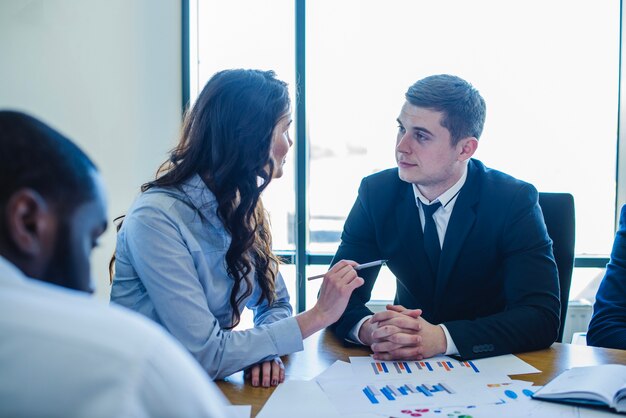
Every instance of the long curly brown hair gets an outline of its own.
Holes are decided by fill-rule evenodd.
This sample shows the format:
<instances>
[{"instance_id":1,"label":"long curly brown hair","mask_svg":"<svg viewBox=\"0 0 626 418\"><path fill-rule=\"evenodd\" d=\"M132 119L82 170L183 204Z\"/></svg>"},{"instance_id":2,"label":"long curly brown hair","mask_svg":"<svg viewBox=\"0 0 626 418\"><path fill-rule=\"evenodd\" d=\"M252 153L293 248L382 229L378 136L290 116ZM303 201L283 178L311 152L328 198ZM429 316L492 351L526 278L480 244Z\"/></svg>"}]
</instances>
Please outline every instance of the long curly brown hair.
<instances>
[{"instance_id":1,"label":"long curly brown hair","mask_svg":"<svg viewBox=\"0 0 626 418\"><path fill-rule=\"evenodd\" d=\"M232 239L226 255L227 272L234 282L229 300L233 312L231 329L237 326L240 320L239 303L253 292L251 273L254 268L256 278L261 290L260 303L266 299L270 305L275 301L275 279L278 272L279 259L271 252L271 234L267 217L260 196L272 179L274 167L270 154L274 127L289 110L290 102L286 83L276 79L273 71L266 71L237 69L218 72L208 81L191 110L185 116L181 138L177 146L171 151L169 159L160 166L155 180L142 185L142 193L154 187L177 187L197 173L216 197L218 204L217 213ZM243 282L246 286L243 293L238 296ZM114 261L114 257L109 265L111 274Z\"/></svg>"}]
</instances>

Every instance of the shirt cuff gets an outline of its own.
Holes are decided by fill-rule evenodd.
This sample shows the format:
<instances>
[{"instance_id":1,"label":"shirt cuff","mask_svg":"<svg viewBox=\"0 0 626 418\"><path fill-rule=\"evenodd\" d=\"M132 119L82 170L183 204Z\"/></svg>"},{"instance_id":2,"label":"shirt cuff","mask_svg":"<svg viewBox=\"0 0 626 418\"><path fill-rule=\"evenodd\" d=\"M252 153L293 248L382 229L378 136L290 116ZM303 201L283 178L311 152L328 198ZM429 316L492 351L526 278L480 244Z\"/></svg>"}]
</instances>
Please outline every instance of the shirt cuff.
<instances>
[{"instance_id":1,"label":"shirt cuff","mask_svg":"<svg viewBox=\"0 0 626 418\"><path fill-rule=\"evenodd\" d=\"M447 355L459 355L459 354L458 350L447 329L445 325L441 324L438 325L442 328L443 332L444 330L445 338L446 338L447 348L444 354Z\"/></svg>"},{"instance_id":2,"label":"shirt cuff","mask_svg":"<svg viewBox=\"0 0 626 418\"><path fill-rule=\"evenodd\" d=\"M365 322L374 315L369 315L362 318L350 331L347 336L346 340L353 343L358 344L364 345L362 341L360 340L358 336L360 329L364 322Z\"/></svg>"},{"instance_id":3,"label":"shirt cuff","mask_svg":"<svg viewBox=\"0 0 626 418\"><path fill-rule=\"evenodd\" d=\"M277 352L278 356L289 354L303 350L303 340L301 330L295 317L290 317L278 321L271 324L265 325L269 331Z\"/></svg>"}]
</instances>

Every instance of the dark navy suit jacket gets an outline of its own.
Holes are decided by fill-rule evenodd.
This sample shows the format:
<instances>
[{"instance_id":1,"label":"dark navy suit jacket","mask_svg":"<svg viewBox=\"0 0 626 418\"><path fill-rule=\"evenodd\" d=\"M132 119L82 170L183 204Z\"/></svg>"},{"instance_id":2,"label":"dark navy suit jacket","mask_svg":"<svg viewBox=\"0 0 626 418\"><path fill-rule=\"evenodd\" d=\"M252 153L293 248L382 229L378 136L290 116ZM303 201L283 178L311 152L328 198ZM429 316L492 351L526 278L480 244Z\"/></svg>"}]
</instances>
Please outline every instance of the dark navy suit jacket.
<instances>
[{"instance_id":1,"label":"dark navy suit jacket","mask_svg":"<svg viewBox=\"0 0 626 418\"><path fill-rule=\"evenodd\" d=\"M397 169L391 169L363 178L356 201L346 221L342 235L342 241L332 263L349 258L360 263L387 258L387 265L397 278L397 291L394 303L410 308L421 308L425 319L432 324L445 324L462 358L470 359L545 348L555 341L558 335L560 307L558 277L550 240L538 202L538 192L533 186L498 171L486 168L480 161L471 159L468 164L468 175L455 203L444 240L437 277L432 273L423 244L423 234L412 185L399 179ZM366 283L354 292L343 316L331 327L340 338L345 339L353 326L371 311L365 307L380 268L371 268L358 272Z\"/></svg>"},{"instance_id":2,"label":"dark navy suit jacket","mask_svg":"<svg viewBox=\"0 0 626 418\"><path fill-rule=\"evenodd\" d=\"M588 345L626 350L626 204L621 210L619 227L614 242L610 260L604 277L597 293L594 311L587 335L587 341Z\"/></svg>"}]
</instances>

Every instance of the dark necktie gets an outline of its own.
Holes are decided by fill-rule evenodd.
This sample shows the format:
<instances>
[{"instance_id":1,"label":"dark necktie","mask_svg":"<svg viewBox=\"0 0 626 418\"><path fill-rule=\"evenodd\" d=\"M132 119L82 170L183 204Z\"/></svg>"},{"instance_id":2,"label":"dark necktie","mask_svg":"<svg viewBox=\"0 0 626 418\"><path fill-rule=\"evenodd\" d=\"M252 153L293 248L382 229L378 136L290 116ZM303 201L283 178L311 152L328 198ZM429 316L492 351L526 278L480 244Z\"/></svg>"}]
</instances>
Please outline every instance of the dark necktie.
<instances>
[{"instance_id":1,"label":"dark necktie","mask_svg":"<svg viewBox=\"0 0 626 418\"><path fill-rule=\"evenodd\" d=\"M425 216L424 235L424 246L432 268L434 275L437 276L438 269L441 250L437 229L433 217L434 212L441 206L441 202L437 202L430 205L421 204Z\"/></svg>"}]
</instances>

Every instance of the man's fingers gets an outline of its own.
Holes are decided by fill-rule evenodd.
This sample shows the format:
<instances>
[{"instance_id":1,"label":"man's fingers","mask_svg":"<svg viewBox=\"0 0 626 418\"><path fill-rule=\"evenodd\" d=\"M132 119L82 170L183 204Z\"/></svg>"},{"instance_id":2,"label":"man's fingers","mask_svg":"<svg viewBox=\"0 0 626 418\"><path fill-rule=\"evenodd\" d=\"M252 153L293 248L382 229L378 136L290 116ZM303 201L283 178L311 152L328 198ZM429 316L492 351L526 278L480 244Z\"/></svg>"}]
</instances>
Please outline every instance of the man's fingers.
<instances>
[{"instance_id":1,"label":"man's fingers","mask_svg":"<svg viewBox=\"0 0 626 418\"><path fill-rule=\"evenodd\" d=\"M402 316L400 313L392 311L382 311L374 314L371 319L371 322L375 322L374 323L383 321L388 320L395 317Z\"/></svg>"},{"instance_id":2,"label":"man's fingers","mask_svg":"<svg viewBox=\"0 0 626 418\"><path fill-rule=\"evenodd\" d=\"M374 354L378 354L387 353L398 349L402 347L402 345L398 344L388 341L384 341L380 342L372 343L371 348L374 353Z\"/></svg>"},{"instance_id":3,"label":"man's fingers","mask_svg":"<svg viewBox=\"0 0 626 418\"><path fill-rule=\"evenodd\" d=\"M393 326L400 328L407 331L411 331L418 332L422 329L420 321L414 318L406 316L396 317L384 321L378 322L378 327Z\"/></svg>"},{"instance_id":4,"label":"man's fingers","mask_svg":"<svg viewBox=\"0 0 626 418\"><path fill-rule=\"evenodd\" d=\"M415 318L419 317L422 313L422 309L408 309L401 305L393 305L389 304L385 306L388 311L391 311L414 317Z\"/></svg>"},{"instance_id":5,"label":"man's fingers","mask_svg":"<svg viewBox=\"0 0 626 418\"><path fill-rule=\"evenodd\" d=\"M418 335L414 334L402 333L395 333L397 334L390 335L387 339L388 341L401 346L408 346L412 347L419 346L422 341L422 337Z\"/></svg>"},{"instance_id":6,"label":"man's fingers","mask_svg":"<svg viewBox=\"0 0 626 418\"><path fill-rule=\"evenodd\" d=\"M386 307L386 309L390 311L394 311L400 313L407 310L406 308L401 305L397 305L387 304Z\"/></svg>"},{"instance_id":7,"label":"man's fingers","mask_svg":"<svg viewBox=\"0 0 626 418\"><path fill-rule=\"evenodd\" d=\"M409 310L404 309L403 311L393 309L389 309L384 311L375 313L372 318L372 322L379 322L398 317L409 317L415 319L421 317L422 311L421 309ZM395 307L395 305L387 305L391 306Z\"/></svg>"},{"instance_id":8,"label":"man's fingers","mask_svg":"<svg viewBox=\"0 0 626 418\"><path fill-rule=\"evenodd\" d=\"M421 360L424 358L421 352L421 346L413 347L409 347L404 346L391 350L387 352L374 353L373 358L377 360L383 361L396 360Z\"/></svg>"},{"instance_id":9,"label":"man's fingers","mask_svg":"<svg viewBox=\"0 0 626 418\"><path fill-rule=\"evenodd\" d=\"M372 351L377 352L389 351L394 350L400 347L416 347L421 345L422 341L422 337L418 335L399 332L388 336L373 343L371 346Z\"/></svg>"},{"instance_id":10,"label":"man's fingers","mask_svg":"<svg viewBox=\"0 0 626 418\"><path fill-rule=\"evenodd\" d=\"M387 339L392 335L399 332L402 332L402 329L397 327L393 325L389 325L381 327L380 325L376 330L375 329L372 333L372 337L376 340L382 340Z\"/></svg>"},{"instance_id":11,"label":"man's fingers","mask_svg":"<svg viewBox=\"0 0 626 418\"><path fill-rule=\"evenodd\" d=\"M416 319L420 317L422 314L422 310L420 309L417 309L413 310L407 310L403 313L406 315L412 317Z\"/></svg>"}]
</instances>

